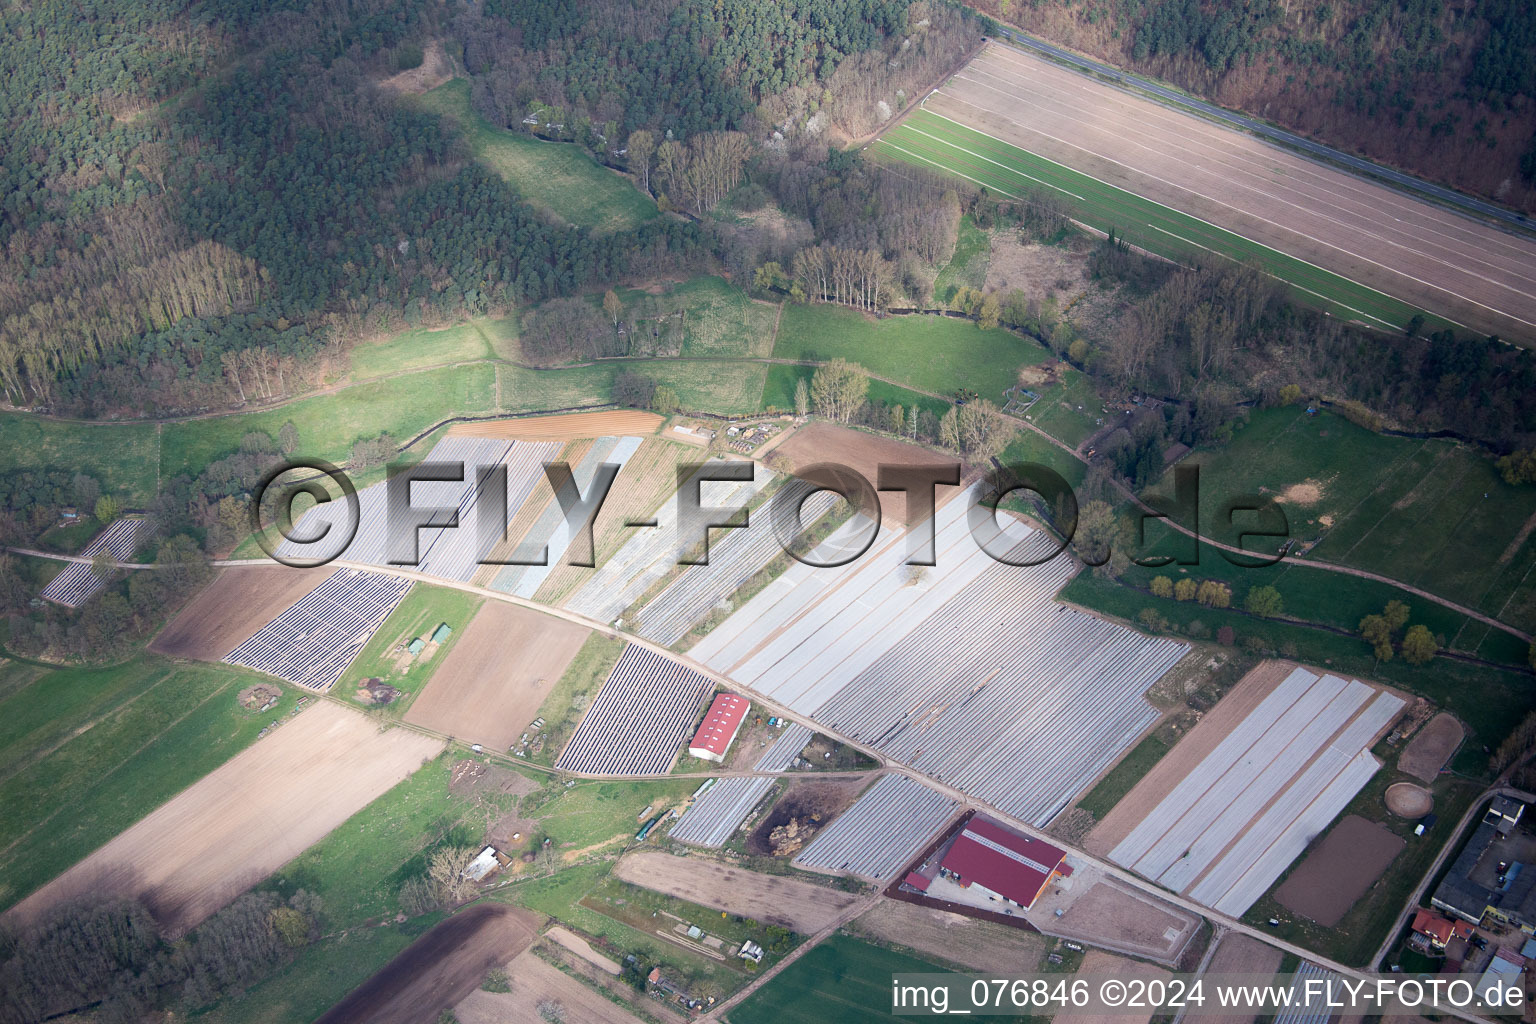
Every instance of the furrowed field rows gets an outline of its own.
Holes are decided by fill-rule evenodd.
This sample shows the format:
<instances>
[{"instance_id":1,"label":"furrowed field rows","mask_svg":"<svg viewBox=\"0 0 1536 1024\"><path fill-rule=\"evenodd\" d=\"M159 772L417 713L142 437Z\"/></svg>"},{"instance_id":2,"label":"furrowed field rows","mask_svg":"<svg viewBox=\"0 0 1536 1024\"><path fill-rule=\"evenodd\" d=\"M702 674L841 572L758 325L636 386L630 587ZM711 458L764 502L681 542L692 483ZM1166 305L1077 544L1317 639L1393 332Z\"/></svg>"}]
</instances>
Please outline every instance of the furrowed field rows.
<instances>
[{"instance_id":1,"label":"furrowed field rows","mask_svg":"<svg viewBox=\"0 0 1536 1024\"><path fill-rule=\"evenodd\" d=\"M1402 328L1420 311L1406 303L1194 217L1179 212L1003 142L929 111L919 110L873 145L880 154L906 163L945 170L1014 198L1041 187L1061 192L1072 201L1077 217L1098 230L1113 231L1143 248L1169 258L1184 259L1201 250L1244 261L1252 261L1302 294L1303 301L1350 319L1360 319L1379 327Z\"/></svg>"}]
</instances>

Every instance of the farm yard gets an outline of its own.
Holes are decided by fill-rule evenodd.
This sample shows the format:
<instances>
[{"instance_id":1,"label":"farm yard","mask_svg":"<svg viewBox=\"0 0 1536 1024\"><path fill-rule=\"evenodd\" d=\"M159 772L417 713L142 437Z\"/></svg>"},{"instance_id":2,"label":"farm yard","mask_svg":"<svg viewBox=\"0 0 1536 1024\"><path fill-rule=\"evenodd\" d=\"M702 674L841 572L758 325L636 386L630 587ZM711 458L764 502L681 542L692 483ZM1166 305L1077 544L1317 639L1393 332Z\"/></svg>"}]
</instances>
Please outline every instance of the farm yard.
<instances>
[{"instance_id":1,"label":"farm yard","mask_svg":"<svg viewBox=\"0 0 1536 1024\"><path fill-rule=\"evenodd\" d=\"M773 786L773 779L766 776L724 777L713 780L709 788L698 795L667 835L674 840L704 847L720 847L737 831L742 822ZM784 771L804 750L813 735L808 727L795 723L784 729L779 737L752 766L754 770L764 772Z\"/></svg>"},{"instance_id":2,"label":"farm yard","mask_svg":"<svg viewBox=\"0 0 1536 1024\"><path fill-rule=\"evenodd\" d=\"M591 157L574 145L543 141L530 135L499 128L486 120L471 106L469 80L457 77L415 99L421 108L456 123L477 160L514 186L531 204L548 212L567 224L604 231L628 229L659 215L656 206L624 177L597 164Z\"/></svg>"},{"instance_id":3,"label":"farm yard","mask_svg":"<svg viewBox=\"0 0 1536 1024\"><path fill-rule=\"evenodd\" d=\"M850 566L821 570L797 562L690 650L693 658L791 708L1025 820L1044 825L1158 717L1141 695L1189 651L1185 644L1146 636L1056 604L1053 597L1076 569L1067 559L1055 558L1031 568L1015 568L995 562L969 535L965 497L957 495L938 509L936 525L937 578L913 584L902 570L908 547L904 535L891 536ZM1052 538L1010 520L1008 533L1013 551L1039 558L1050 553Z\"/></svg>"},{"instance_id":4,"label":"farm yard","mask_svg":"<svg viewBox=\"0 0 1536 1024\"><path fill-rule=\"evenodd\" d=\"M223 662L255 669L322 692L333 686L376 631L412 587L412 581L353 569L340 569L224 657Z\"/></svg>"},{"instance_id":5,"label":"farm yard","mask_svg":"<svg viewBox=\"0 0 1536 1024\"><path fill-rule=\"evenodd\" d=\"M48 908L86 894L131 896L145 899L160 925L174 935L191 928L249 887L304 851L358 810L441 751L442 742L400 729L382 733L370 719L330 702L319 702L182 792L9 911L11 921L33 921Z\"/></svg>"},{"instance_id":6,"label":"farm yard","mask_svg":"<svg viewBox=\"0 0 1536 1024\"><path fill-rule=\"evenodd\" d=\"M77 608L105 587L108 579L97 574L94 565L89 562L71 562L39 593L42 598L68 608ZM81 557L90 558L104 552L120 563L131 560L145 531L143 519L125 517L113 521L81 551Z\"/></svg>"},{"instance_id":7,"label":"farm yard","mask_svg":"<svg viewBox=\"0 0 1536 1024\"><path fill-rule=\"evenodd\" d=\"M452 655L484 600L476 594L429 584L416 584L410 590L371 637L341 677L338 694L373 706L389 705L394 712L408 704L408 695L417 694ZM448 626L447 636L441 636L441 626Z\"/></svg>"},{"instance_id":8,"label":"farm yard","mask_svg":"<svg viewBox=\"0 0 1536 1024\"><path fill-rule=\"evenodd\" d=\"M960 173L1014 195L1041 184L1066 193L1093 227L1126 229L1131 240L1152 250L1182 256L1199 247L1259 264L1339 314L1387 327L1401 327L1417 306L1486 333L1530 339L1536 329L1536 298L1524 286L1536 273L1536 247L1528 241L1274 146L1078 75L1035 56L992 42L895 132L885 134L878 146L893 155Z\"/></svg>"},{"instance_id":9,"label":"farm yard","mask_svg":"<svg viewBox=\"0 0 1536 1024\"><path fill-rule=\"evenodd\" d=\"M471 619L453 649L437 667L429 683L410 706L404 721L500 752L510 749L537 716L542 704L590 634L581 626L499 601L485 601Z\"/></svg>"},{"instance_id":10,"label":"farm yard","mask_svg":"<svg viewBox=\"0 0 1536 1024\"><path fill-rule=\"evenodd\" d=\"M1254 903L1371 779L1381 765L1368 749L1384 733L1405 705L1401 698L1362 683L1294 668L1276 684L1274 667L1264 666L1239 685L1245 704L1262 688L1268 691L1183 777L1167 785L1188 756L1178 747L1120 803L1127 819L1141 818L1108 853L1113 861L1218 910L1239 916ZM1204 730L1215 733L1211 715L1186 738L1186 744ZM1119 809L1100 826L1106 834L1123 827L1111 824Z\"/></svg>"},{"instance_id":11,"label":"farm yard","mask_svg":"<svg viewBox=\"0 0 1536 1024\"><path fill-rule=\"evenodd\" d=\"M334 570L329 568L301 569L273 565L269 566L235 566L226 568L167 624L150 643L148 650L169 656L211 661L218 661L327 579Z\"/></svg>"},{"instance_id":12,"label":"farm yard","mask_svg":"<svg viewBox=\"0 0 1536 1024\"><path fill-rule=\"evenodd\" d=\"M1071 886L1049 887L1024 916L1044 934L1070 939L1133 956L1172 965L1178 961L1202 925L1202 917L1135 889L1087 864L1074 870Z\"/></svg>"},{"instance_id":13,"label":"farm yard","mask_svg":"<svg viewBox=\"0 0 1536 1024\"><path fill-rule=\"evenodd\" d=\"M809 936L835 922L840 913L857 902L860 896L803 880L761 873L699 857L683 858L659 851L637 851L624 855L614 867L614 876L626 882L712 908L788 929Z\"/></svg>"},{"instance_id":14,"label":"farm yard","mask_svg":"<svg viewBox=\"0 0 1536 1024\"><path fill-rule=\"evenodd\" d=\"M581 773L624 775L662 774L671 768L699 715L706 695L714 688L709 678L638 645L629 645L555 764L559 770Z\"/></svg>"},{"instance_id":15,"label":"farm yard","mask_svg":"<svg viewBox=\"0 0 1536 1024\"><path fill-rule=\"evenodd\" d=\"M830 873L848 873L874 881L885 881L894 876L955 814L959 802L906 776L888 773L821 831L793 862L798 867Z\"/></svg>"}]
</instances>

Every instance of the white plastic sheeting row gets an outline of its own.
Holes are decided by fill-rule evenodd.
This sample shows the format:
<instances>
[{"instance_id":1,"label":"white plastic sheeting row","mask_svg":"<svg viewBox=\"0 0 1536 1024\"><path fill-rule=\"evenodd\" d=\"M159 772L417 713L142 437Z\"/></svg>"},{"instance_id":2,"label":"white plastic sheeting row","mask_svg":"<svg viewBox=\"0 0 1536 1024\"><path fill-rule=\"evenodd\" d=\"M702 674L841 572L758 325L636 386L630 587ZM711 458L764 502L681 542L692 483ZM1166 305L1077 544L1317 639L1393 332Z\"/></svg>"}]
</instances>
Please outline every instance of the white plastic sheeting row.
<instances>
[{"instance_id":1,"label":"white plastic sheeting row","mask_svg":"<svg viewBox=\"0 0 1536 1024\"><path fill-rule=\"evenodd\" d=\"M765 777L739 777L721 779L692 804L669 834L674 839L700 846L719 847L727 840L771 786L773 779ZM812 730L797 722L786 727L755 764L756 771L783 772L802 752L813 736Z\"/></svg>"},{"instance_id":2,"label":"white plastic sheeting row","mask_svg":"<svg viewBox=\"0 0 1536 1024\"><path fill-rule=\"evenodd\" d=\"M618 775L660 774L669 770L700 713L702 701L713 685L707 677L644 647L629 645L555 765L561 770Z\"/></svg>"},{"instance_id":3,"label":"white plastic sheeting row","mask_svg":"<svg viewBox=\"0 0 1536 1024\"><path fill-rule=\"evenodd\" d=\"M555 442L523 442L448 435L436 444L423 462L464 462L462 482L418 481L411 485L411 503L416 508L440 507L458 509L458 528L423 528L416 533L417 564L406 567L446 579L469 581L501 536L481 536L477 510L482 497L478 479L480 469L501 464L507 467L507 514L510 521L544 475L543 464L559 455L562 446ZM358 492L360 516L355 535L347 542L348 509L345 500L334 500L313 507L300 516L293 535L301 540L283 540L277 547L278 556L311 559L343 558L358 563L389 566L387 484L381 481ZM320 542L304 543L305 539L315 538L327 523L331 530Z\"/></svg>"},{"instance_id":4,"label":"white plastic sheeting row","mask_svg":"<svg viewBox=\"0 0 1536 1024\"><path fill-rule=\"evenodd\" d=\"M797 563L697 644L691 653L707 665L843 733L1024 820L1043 825L1158 717L1141 695L1189 649L1176 641L1148 637L1061 606L1052 599L1078 567L1064 555L1027 568L998 563L976 543L967 520L968 499L958 498L940 507L935 520L936 563L915 585L905 565L910 544L904 533L890 536L849 567L821 570ZM1007 526L1014 557L1043 558L1055 548L1055 540L1016 521Z\"/></svg>"},{"instance_id":5,"label":"white plastic sheeting row","mask_svg":"<svg viewBox=\"0 0 1536 1024\"><path fill-rule=\"evenodd\" d=\"M533 552L545 547L545 565L512 565L502 568L489 585L492 589L531 599L554 568L562 563L571 543L583 524L568 521L558 501L551 495L544 509L519 544ZM600 465L606 462L623 466L641 445L641 437L610 437L597 438L587 453L572 470L572 476L580 494L587 495Z\"/></svg>"},{"instance_id":6,"label":"white plastic sheeting row","mask_svg":"<svg viewBox=\"0 0 1536 1024\"><path fill-rule=\"evenodd\" d=\"M637 617L634 627L638 633L663 645L671 645L683 638L692 627L784 550L765 510L753 520L751 528L726 531L724 536L712 543L709 564L688 567L660 594L646 604ZM804 503L801 521L808 527L834 507L840 499L830 492L817 492Z\"/></svg>"},{"instance_id":7,"label":"white plastic sheeting row","mask_svg":"<svg viewBox=\"0 0 1536 1024\"><path fill-rule=\"evenodd\" d=\"M1328 1024L1344 994L1338 987L1343 981L1343 976L1303 960L1297 967L1291 989L1290 1007L1274 1017L1274 1024Z\"/></svg>"},{"instance_id":8,"label":"white plastic sheeting row","mask_svg":"<svg viewBox=\"0 0 1536 1024\"><path fill-rule=\"evenodd\" d=\"M675 494L658 508L655 515L657 527L637 527L634 534L565 605L568 609L602 622L612 622L677 563L678 545L677 499ZM756 477L750 482L703 480L699 482L701 506L733 507L747 505L772 479L773 474L754 463ZM718 553L718 547L729 534L773 532L765 517L746 530L711 530L711 561Z\"/></svg>"},{"instance_id":9,"label":"white plastic sheeting row","mask_svg":"<svg viewBox=\"0 0 1536 1024\"><path fill-rule=\"evenodd\" d=\"M106 585L106 580L96 574L93 565L88 562L70 562L41 592L40 596L44 599L66 607L75 608L85 603ZM119 562L128 561L136 551L145 523L139 518L119 518L106 527L81 552L82 557L91 558L105 551Z\"/></svg>"},{"instance_id":10,"label":"white plastic sheeting row","mask_svg":"<svg viewBox=\"0 0 1536 1024\"><path fill-rule=\"evenodd\" d=\"M1322 832L1379 768L1368 747L1373 737L1388 725L1403 707L1402 699L1359 682L1297 668L1254 708L1111 852L1111 858L1164 885L1225 912L1240 915L1265 892L1314 836Z\"/></svg>"},{"instance_id":11,"label":"white plastic sheeting row","mask_svg":"<svg viewBox=\"0 0 1536 1024\"><path fill-rule=\"evenodd\" d=\"M227 655L222 661L259 670L316 690L326 691L334 684L413 585L410 580L353 569L340 569Z\"/></svg>"},{"instance_id":12,"label":"white plastic sheeting row","mask_svg":"<svg viewBox=\"0 0 1536 1024\"><path fill-rule=\"evenodd\" d=\"M793 861L802 867L851 873L881 881L892 878L952 816L959 802L904 775L888 774L828 826Z\"/></svg>"}]
</instances>

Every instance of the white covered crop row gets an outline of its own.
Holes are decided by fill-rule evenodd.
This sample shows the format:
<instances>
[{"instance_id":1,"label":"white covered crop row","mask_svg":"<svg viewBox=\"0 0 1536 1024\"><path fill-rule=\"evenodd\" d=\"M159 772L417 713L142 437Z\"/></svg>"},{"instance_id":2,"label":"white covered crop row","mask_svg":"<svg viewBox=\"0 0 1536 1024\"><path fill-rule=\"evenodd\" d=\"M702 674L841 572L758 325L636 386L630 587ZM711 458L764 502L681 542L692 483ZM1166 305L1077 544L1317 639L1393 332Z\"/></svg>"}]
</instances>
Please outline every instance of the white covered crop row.
<instances>
[{"instance_id":1,"label":"white covered crop row","mask_svg":"<svg viewBox=\"0 0 1536 1024\"><path fill-rule=\"evenodd\" d=\"M558 501L551 497L535 523L519 544L530 549L547 548L544 565L510 565L500 570L489 588L530 599L554 568L561 564L581 524L569 524ZM642 438L630 436L598 438L571 472L580 494L587 495L601 463L615 463L622 467L640 446ZM516 515L515 510L509 507L509 514Z\"/></svg>"},{"instance_id":2,"label":"white covered crop row","mask_svg":"<svg viewBox=\"0 0 1536 1024\"><path fill-rule=\"evenodd\" d=\"M938 509L935 528L936 564L914 585L907 567L908 542L904 533L888 538L850 566L824 571L797 564L703 639L691 653L707 665L902 762L1036 824L1044 824L1158 717L1141 695L1188 651L1183 643L1149 637L1058 605L1053 596L1078 568L1068 557L1056 557L1030 568L1000 564L978 546L967 525L968 500L956 498ZM1054 538L1013 521L1014 556L1045 557L1056 547Z\"/></svg>"},{"instance_id":3,"label":"white covered crop row","mask_svg":"<svg viewBox=\"0 0 1536 1024\"><path fill-rule=\"evenodd\" d=\"M561 770L620 775L660 774L669 770L698 715L705 694L713 688L710 679L638 644L628 646L556 764Z\"/></svg>"},{"instance_id":4,"label":"white covered crop row","mask_svg":"<svg viewBox=\"0 0 1536 1024\"><path fill-rule=\"evenodd\" d=\"M224 662L256 669L323 692L333 685L413 585L410 580L353 569L340 569L223 658Z\"/></svg>"},{"instance_id":5,"label":"white covered crop row","mask_svg":"<svg viewBox=\"0 0 1536 1024\"><path fill-rule=\"evenodd\" d=\"M770 777L733 777L719 779L715 785L695 801L669 833L671 838L694 845L719 848L735 831L746 816L774 784Z\"/></svg>"},{"instance_id":6,"label":"white covered crop row","mask_svg":"<svg viewBox=\"0 0 1536 1024\"><path fill-rule=\"evenodd\" d=\"M850 873L881 881L892 878L949 819L959 802L904 775L887 775L821 832L794 861L797 866Z\"/></svg>"},{"instance_id":7,"label":"white covered crop row","mask_svg":"<svg viewBox=\"0 0 1536 1024\"><path fill-rule=\"evenodd\" d=\"M1307 961L1301 961L1296 970L1291 989L1291 1003L1289 1008L1275 1016L1273 1024L1327 1024L1333 1015L1337 1000L1344 998L1344 993L1336 988L1343 980L1342 976ZM1309 982L1325 981L1326 989L1321 986L1307 987Z\"/></svg>"},{"instance_id":8,"label":"white covered crop row","mask_svg":"<svg viewBox=\"0 0 1536 1024\"><path fill-rule=\"evenodd\" d=\"M658 508L655 514L657 527L637 527L634 534L565 605L569 609L602 622L612 622L677 563L677 500L675 494ZM755 476L752 482L704 481L700 483L701 506L728 507L745 505L769 483L773 474L754 463ZM749 530L711 531L711 558L725 534L771 530L770 523L757 521Z\"/></svg>"},{"instance_id":9,"label":"white covered crop row","mask_svg":"<svg viewBox=\"0 0 1536 1024\"><path fill-rule=\"evenodd\" d=\"M464 480L455 482L418 482L412 485L411 498L413 506L457 508L459 517L458 528L423 528L417 535L418 564L409 568L447 579L468 581L479 567L480 561L501 538L480 536L477 508L481 495L477 480L480 468L506 464L509 520L544 476L543 463L557 456L562 446L554 442L520 442L449 435L436 444L423 462L464 462ZM341 559L385 567L388 563L387 483L381 481L358 492L360 518L355 537L341 550L348 513L345 500L334 500L311 508L299 518L294 535L303 538L315 537L324 524L331 524L331 532L321 544L282 540L277 549L279 556Z\"/></svg>"},{"instance_id":10,"label":"white covered crop row","mask_svg":"<svg viewBox=\"0 0 1536 1024\"><path fill-rule=\"evenodd\" d=\"M724 537L712 543L709 564L687 567L668 587L641 610L634 625L637 632L661 644L670 645L683 638L692 627L783 551L766 508L753 519L749 529L727 531ZM805 501L802 520L808 527L838 503L837 496L828 492L818 492Z\"/></svg>"},{"instance_id":11,"label":"white covered crop row","mask_svg":"<svg viewBox=\"0 0 1536 1024\"><path fill-rule=\"evenodd\" d=\"M40 592L43 599L74 609L85 603L106 585L106 580L97 575L92 564L88 562L71 562ZM136 551L145 521L137 518L119 518L110 524L82 550L81 555L89 559L104 551L120 562L128 561Z\"/></svg>"},{"instance_id":12,"label":"white covered crop row","mask_svg":"<svg viewBox=\"0 0 1536 1024\"><path fill-rule=\"evenodd\" d=\"M1367 749L1373 737L1388 725L1402 708L1402 699L1360 683L1297 668L1257 705L1111 852L1111 858L1164 885L1225 912L1241 914L1266 891L1313 837L1322 832L1379 767Z\"/></svg>"},{"instance_id":13,"label":"white covered crop row","mask_svg":"<svg viewBox=\"0 0 1536 1024\"><path fill-rule=\"evenodd\" d=\"M809 727L796 723L792 723L784 729L755 765L758 771L785 771L803 751L814 735Z\"/></svg>"}]
</instances>

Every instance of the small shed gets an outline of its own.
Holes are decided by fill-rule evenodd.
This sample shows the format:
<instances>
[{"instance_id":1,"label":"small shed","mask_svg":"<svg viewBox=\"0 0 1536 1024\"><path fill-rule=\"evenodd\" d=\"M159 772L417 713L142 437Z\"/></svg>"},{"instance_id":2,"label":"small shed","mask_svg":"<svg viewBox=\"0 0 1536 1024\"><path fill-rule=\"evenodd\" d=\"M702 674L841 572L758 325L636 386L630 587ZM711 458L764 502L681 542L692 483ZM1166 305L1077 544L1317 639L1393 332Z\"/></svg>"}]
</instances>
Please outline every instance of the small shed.
<instances>
[{"instance_id":1,"label":"small shed","mask_svg":"<svg viewBox=\"0 0 1536 1024\"><path fill-rule=\"evenodd\" d=\"M415 655L420 653L424 649L425 643L420 637L416 637L411 640L407 646L407 650L410 654Z\"/></svg>"},{"instance_id":2,"label":"small shed","mask_svg":"<svg viewBox=\"0 0 1536 1024\"><path fill-rule=\"evenodd\" d=\"M431 635L431 641L436 644L441 644L445 642L451 634L451 627L446 623L440 623Z\"/></svg>"}]
</instances>

